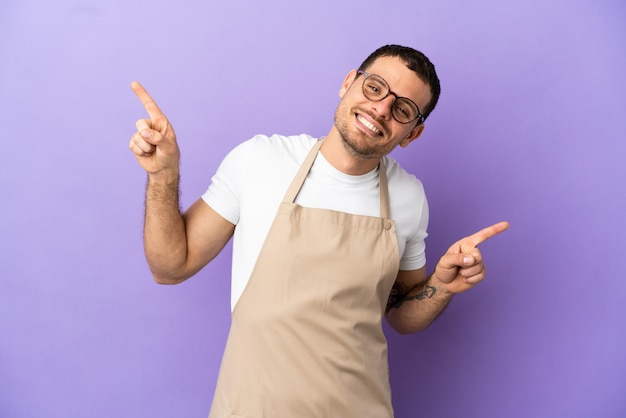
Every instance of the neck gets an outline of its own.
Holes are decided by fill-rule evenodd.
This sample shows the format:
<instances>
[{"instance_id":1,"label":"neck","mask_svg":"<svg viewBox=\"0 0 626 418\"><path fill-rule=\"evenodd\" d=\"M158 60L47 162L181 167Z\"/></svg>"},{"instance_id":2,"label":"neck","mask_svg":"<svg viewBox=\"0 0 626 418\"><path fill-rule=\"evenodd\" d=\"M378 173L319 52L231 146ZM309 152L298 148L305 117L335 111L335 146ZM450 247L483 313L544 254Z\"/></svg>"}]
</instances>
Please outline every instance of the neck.
<instances>
[{"instance_id":1,"label":"neck","mask_svg":"<svg viewBox=\"0 0 626 418\"><path fill-rule=\"evenodd\" d=\"M363 175L375 169L379 164L381 158L364 158L356 155L347 149L341 136L333 127L324 141L320 150L326 160L335 168L345 174L350 175Z\"/></svg>"}]
</instances>

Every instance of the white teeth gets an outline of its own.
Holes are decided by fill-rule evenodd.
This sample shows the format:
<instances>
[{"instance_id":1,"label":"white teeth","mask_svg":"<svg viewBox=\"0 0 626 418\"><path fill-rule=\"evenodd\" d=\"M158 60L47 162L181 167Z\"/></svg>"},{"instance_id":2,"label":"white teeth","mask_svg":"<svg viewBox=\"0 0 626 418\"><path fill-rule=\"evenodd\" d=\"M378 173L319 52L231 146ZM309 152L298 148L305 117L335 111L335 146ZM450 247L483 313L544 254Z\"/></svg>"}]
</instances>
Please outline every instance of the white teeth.
<instances>
[{"instance_id":1,"label":"white teeth","mask_svg":"<svg viewBox=\"0 0 626 418\"><path fill-rule=\"evenodd\" d=\"M373 132L376 134L379 134L380 132L376 127L367 120L361 116L359 114L358 119L359 121Z\"/></svg>"}]
</instances>

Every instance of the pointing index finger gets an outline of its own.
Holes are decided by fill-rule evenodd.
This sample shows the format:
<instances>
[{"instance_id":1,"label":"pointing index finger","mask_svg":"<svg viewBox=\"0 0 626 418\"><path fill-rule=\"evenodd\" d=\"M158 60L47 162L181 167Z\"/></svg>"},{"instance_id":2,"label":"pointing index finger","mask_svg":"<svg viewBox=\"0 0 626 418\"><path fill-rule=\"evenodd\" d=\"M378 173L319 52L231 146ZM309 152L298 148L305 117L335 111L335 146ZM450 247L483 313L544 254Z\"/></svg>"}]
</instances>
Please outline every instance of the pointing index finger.
<instances>
[{"instance_id":1,"label":"pointing index finger","mask_svg":"<svg viewBox=\"0 0 626 418\"><path fill-rule=\"evenodd\" d=\"M131 84L131 88L140 100L151 119L155 119L156 118L164 115L154 100L149 94L145 88L137 81L133 81Z\"/></svg>"},{"instance_id":2,"label":"pointing index finger","mask_svg":"<svg viewBox=\"0 0 626 418\"><path fill-rule=\"evenodd\" d=\"M490 238L508 229L509 227L509 223L505 221L504 222L500 222L485 228L465 238L463 244L464 244L462 250L466 250L477 247L480 244Z\"/></svg>"}]
</instances>

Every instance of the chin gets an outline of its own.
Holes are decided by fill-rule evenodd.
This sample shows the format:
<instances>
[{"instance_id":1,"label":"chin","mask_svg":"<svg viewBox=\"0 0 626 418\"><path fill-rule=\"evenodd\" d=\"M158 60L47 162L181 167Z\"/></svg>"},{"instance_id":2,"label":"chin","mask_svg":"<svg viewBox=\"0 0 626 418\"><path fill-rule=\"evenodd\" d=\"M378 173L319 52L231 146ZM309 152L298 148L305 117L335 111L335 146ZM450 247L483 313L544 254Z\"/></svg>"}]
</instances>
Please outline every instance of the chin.
<instances>
[{"instance_id":1,"label":"chin","mask_svg":"<svg viewBox=\"0 0 626 418\"><path fill-rule=\"evenodd\" d=\"M372 147L368 147L363 145L353 138L347 135L340 133L344 147L351 155L360 159L374 159L382 157L378 149Z\"/></svg>"}]
</instances>

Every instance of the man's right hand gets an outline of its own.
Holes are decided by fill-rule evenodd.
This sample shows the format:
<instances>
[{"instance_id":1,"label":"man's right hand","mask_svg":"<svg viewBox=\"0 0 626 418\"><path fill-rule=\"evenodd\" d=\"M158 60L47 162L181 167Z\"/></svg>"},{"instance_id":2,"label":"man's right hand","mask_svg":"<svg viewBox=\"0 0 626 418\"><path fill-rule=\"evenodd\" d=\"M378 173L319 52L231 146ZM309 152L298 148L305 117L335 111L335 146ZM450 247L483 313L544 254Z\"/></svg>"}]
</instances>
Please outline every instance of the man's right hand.
<instances>
[{"instance_id":1,"label":"man's right hand","mask_svg":"<svg viewBox=\"0 0 626 418\"><path fill-rule=\"evenodd\" d=\"M135 81L130 84L132 89L140 100L148 114L149 118L141 119L136 122L137 131L131 137L129 147L134 154L141 167L150 175L160 175L168 172L177 177L179 168L180 154L174 130L166 117L149 94L141 84Z\"/></svg>"}]
</instances>

